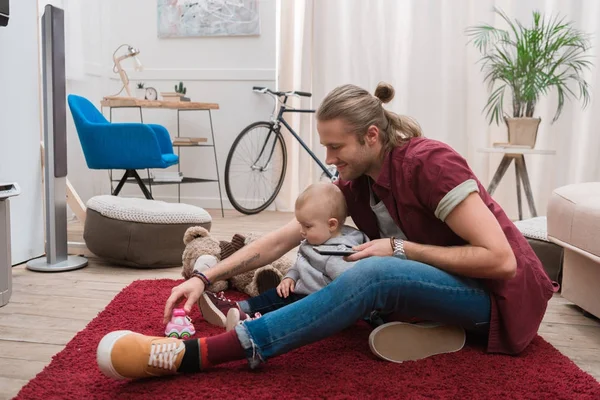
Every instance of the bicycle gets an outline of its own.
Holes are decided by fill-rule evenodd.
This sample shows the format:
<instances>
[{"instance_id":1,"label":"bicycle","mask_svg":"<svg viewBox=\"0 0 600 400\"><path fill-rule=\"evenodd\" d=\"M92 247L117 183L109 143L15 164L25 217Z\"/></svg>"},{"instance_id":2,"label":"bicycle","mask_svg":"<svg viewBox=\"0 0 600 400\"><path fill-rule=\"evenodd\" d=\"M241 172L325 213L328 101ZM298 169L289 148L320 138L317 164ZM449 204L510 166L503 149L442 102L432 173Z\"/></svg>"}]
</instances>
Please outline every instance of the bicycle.
<instances>
[{"instance_id":1,"label":"bicycle","mask_svg":"<svg viewBox=\"0 0 600 400\"><path fill-rule=\"evenodd\" d=\"M274 201L280 190L284 180L287 164L287 150L281 128L282 124L308 153L323 171L322 175L333 181L337 180L338 174L334 166L327 167L318 158L287 122L284 118L284 113L316 113L311 109L295 109L287 106L287 101L290 96L305 97L312 97L311 93L298 91L284 92L275 92L266 87L253 87L254 92L270 95L274 100L274 106L270 121L261 121L253 123L244 128L235 140L228 154L225 169L225 184L227 196L236 210L247 215L259 213L265 209ZM249 190L261 191L264 188L264 192L248 194ZM246 195L233 192L246 189ZM237 174L250 174L240 178ZM278 102L280 106L276 114ZM248 154L243 153L248 149Z\"/></svg>"}]
</instances>

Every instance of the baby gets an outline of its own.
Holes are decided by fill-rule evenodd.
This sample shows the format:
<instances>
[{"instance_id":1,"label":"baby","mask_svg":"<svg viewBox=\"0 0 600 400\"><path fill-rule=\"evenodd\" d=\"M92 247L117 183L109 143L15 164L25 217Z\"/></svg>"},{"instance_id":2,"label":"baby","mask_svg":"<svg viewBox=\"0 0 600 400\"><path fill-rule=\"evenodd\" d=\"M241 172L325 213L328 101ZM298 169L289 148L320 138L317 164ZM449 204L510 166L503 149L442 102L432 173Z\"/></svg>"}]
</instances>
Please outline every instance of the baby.
<instances>
[{"instance_id":1,"label":"baby","mask_svg":"<svg viewBox=\"0 0 600 400\"><path fill-rule=\"evenodd\" d=\"M288 272L277 288L265 292L258 296L244 301L236 302L227 299L221 295L205 292L199 302L203 316L207 321L220 326L225 326L227 330L233 329L238 322L281 308L323 288L345 271L353 266L355 262L346 262L342 256L321 255L312 247L319 245L345 245L351 247L367 242L369 238L362 232L344 224L347 217L347 208L344 196L338 187L331 183L316 183L305 189L295 201L295 215L300 227L300 232L304 240L301 242L295 264Z\"/></svg>"},{"instance_id":2,"label":"baby","mask_svg":"<svg viewBox=\"0 0 600 400\"><path fill-rule=\"evenodd\" d=\"M340 256L320 255L313 247L319 245L344 245L351 247L369 241L365 234L349 226L344 225L347 215L346 203L343 195L338 187L330 183L318 183L308 187L297 199L295 205L295 216L300 225L303 240L300 246L296 263L288 272L277 288L277 292L280 297L287 298L290 294L307 295L315 292L324 287L343 272L355 264L353 262L347 262Z\"/></svg>"}]
</instances>

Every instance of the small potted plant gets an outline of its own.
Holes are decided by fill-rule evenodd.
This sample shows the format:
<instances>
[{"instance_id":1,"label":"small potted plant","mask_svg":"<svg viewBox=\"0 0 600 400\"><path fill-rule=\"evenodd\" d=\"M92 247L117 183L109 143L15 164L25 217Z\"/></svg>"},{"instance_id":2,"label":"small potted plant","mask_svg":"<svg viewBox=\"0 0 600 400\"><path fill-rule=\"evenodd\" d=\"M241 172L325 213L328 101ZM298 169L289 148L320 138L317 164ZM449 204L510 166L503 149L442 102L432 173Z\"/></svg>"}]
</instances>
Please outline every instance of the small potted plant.
<instances>
[{"instance_id":1,"label":"small potted plant","mask_svg":"<svg viewBox=\"0 0 600 400\"><path fill-rule=\"evenodd\" d=\"M183 82L179 82L179 83L175 85L175 92L162 92L161 94L164 100L167 101L190 101L190 99L184 96L186 95L187 89L183 84Z\"/></svg>"},{"instance_id":2,"label":"small potted plant","mask_svg":"<svg viewBox=\"0 0 600 400\"><path fill-rule=\"evenodd\" d=\"M482 54L480 62L490 89L490 94L485 108L490 124L503 118L508 130L509 144L534 148L541 118L534 116L535 107L542 96L546 95L554 88L558 93L558 103L552 124L558 119L562 111L566 99L575 98L582 101L584 107L589 103L589 85L584 78L584 71L592 66L586 53L590 47L588 35L574 28L571 22L567 22L557 15L546 18L539 11L534 11L531 25L527 27L517 20L513 21L501 10L493 9L507 24L507 29L499 29L486 24L467 28L467 34L474 45ZM505 93L508 89L511 93L512 116L506 114L504 110ZM577 85L576 91L571 85Z\"/></svg>"},{"instance_id":3,"label":"small potted plant","mask_svg":"<svg viewBox=\"0 0 600 400\"><path fill-rule=\"evenodd\" d=\"M187 88L182 84L184 83L180 81L178 85L175 85L175 91L178 95L179 93L180 101L190 101L190 99L185 96L187 91Z\"/></svg>"},{"instance_id":4,"label":"small potted plant","mask_svg":"<svg viewBox=\"0 0 600 400\"><path fill-rule=\"evenodd\" d=\"M145 91L145 86L144 82L138 82L136 86L136 97L140 99L145 99L146 89Z\"/></svg>"}]
</instances>

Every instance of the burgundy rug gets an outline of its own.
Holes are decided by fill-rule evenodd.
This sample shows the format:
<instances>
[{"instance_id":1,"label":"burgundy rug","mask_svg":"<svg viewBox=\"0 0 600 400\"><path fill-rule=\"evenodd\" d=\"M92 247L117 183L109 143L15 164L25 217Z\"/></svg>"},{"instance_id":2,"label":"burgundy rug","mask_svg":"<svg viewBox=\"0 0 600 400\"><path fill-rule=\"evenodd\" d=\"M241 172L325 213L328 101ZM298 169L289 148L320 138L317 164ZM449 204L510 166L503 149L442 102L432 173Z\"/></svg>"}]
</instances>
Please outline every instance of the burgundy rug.
<instances>
[{"instance_id":1,"label":"burgundy rug","mask_svg":"<svg viewBox=\"0 0 600 400\"><path fill-rule=\"evenodd\" d=\"M113 330L127 329L150 335L163 336L162 316L164 303L176 281L165 279L136 281L122 291L104 310L70 341L64 350L54 356L52 362L20 391L16 399L88 399L209 398L216 399L275 398L279 400L286 398L432 398L600 399L600 384L539 336L520 357L486 354L480 345L469 344L460 352L435 356L424 360L395 364L377 360L370 354L367 341L370 329L367 324L360 322L333 337L275 358L252 372L244 360L222 365L206 373L136 381L114 381L103 376L97 366L95 358L97 344L104 335ZM198 333L212 335L222 332L220 328L213 327L203 321L196 306L191 316Z\"/></svg>"}]
</instances>

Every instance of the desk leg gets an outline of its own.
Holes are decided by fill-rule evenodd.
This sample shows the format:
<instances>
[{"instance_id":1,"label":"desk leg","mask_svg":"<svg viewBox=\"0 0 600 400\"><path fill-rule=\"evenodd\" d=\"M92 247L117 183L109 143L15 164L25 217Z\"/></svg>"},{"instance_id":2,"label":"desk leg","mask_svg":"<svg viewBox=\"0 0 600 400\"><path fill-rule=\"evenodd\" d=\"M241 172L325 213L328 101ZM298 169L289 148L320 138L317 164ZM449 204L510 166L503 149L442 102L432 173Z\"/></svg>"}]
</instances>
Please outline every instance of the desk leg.
<instances>
[{"instance_id":1,"label":"desk leg","mask_svg":"<svg viewBox=\"0 0 600 400\"><path fill-rule=\"evenodd\" d=\"M523 219L522 214L522 209L521 188L521 184L519 170L517 161L515 161L516 186L517 195L518 213L518 219L521 220Z\"/></svg>"},{"instance_id":2,"label":"desk leg","mask_svg":"<svg viewBox=\"0 0 600 400\"><path fill-rule=\"evenodd\" d=\"M181 110L177 109L177 138L181 137L180 136L180 111ZM177 147L178 162L177 164L178 174L181 170L181 161L180 148L178 145ZM178 199L178 203L181 203L181 183L177 183Z\"/></svg>"},{"instance_id":3,"label":"desk leg","mask_svg":"<svg viewBox=\"0 0 600 400\"><path fill-rule=\"evenodd\" d=\"M509 155L504 155L498 168L496 171L494 176L487 190L490 195L492 195L499 183L509 166L512 161L513 157L507 156Z\"/></svg>"},{"instance_id":4,"label":"desk leg","mask_svg":"<svg viewBox=\"0 0 600 400\"><path fill-rule=\"evenodd\" d=\"M211 110L208 110L209 114L209 119L210 123L212 140L214 156L215 160L216 171L217 177L217 181L220 198L221 208L222 214L222 218L224 218L224 214L223 203L221 188L220 178L218 164L216 149L216 144L214 136L214 132L212 119Z\"/></svg>"},{"instance_id":5,"label":"desk leg","mask_svg":"<svg viewBox=\"0 0 600 400\"><path fill-rule=\"evenodd\" d=\"M515 162L522 180L525 193L528 203L532 218L533 217L537 217L537 213L533 197L529 178L524 157L524 155L520 155L520 157L515 158Z\"/></svg>"}]
</instances>

